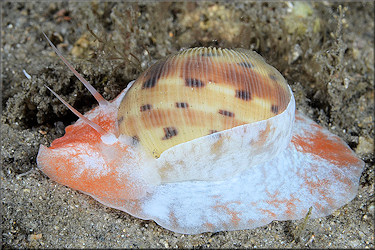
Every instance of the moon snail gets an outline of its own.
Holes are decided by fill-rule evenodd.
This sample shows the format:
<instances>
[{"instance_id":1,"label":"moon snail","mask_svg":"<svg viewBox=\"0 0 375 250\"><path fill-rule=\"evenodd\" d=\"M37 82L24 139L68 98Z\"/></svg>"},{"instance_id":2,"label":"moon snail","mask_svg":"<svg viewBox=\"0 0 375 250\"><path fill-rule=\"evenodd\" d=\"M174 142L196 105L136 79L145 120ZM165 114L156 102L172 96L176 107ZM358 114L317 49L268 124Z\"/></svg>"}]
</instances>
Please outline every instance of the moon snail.
<instances>
[{"instance_id":1,"label":"moon snail","mask_svg":"<svg viewBox=\"0 0 375 250\"><path fill-rule=\"evenodd\" d=\"M99 106L82 115L51 90L59 99L79 117L76 123L67 127L65 135L53 141L49 148L41 144L37 158L38 167L54 181L85 193L107 206L121 210L141 219L151 219L163 227L176 232L190 234L231 230L249 229L265 225L275 220L296 220L304 217L311 207L311 218L326 216L355 198L364 164L342 140L296 110L293 93L282 75L255 52L242 49L200 48L186 49L157 62L144 72L112 101L106 101L63 57L46 36L53 49L97 99Z\"/></svg>"}]
</instances>

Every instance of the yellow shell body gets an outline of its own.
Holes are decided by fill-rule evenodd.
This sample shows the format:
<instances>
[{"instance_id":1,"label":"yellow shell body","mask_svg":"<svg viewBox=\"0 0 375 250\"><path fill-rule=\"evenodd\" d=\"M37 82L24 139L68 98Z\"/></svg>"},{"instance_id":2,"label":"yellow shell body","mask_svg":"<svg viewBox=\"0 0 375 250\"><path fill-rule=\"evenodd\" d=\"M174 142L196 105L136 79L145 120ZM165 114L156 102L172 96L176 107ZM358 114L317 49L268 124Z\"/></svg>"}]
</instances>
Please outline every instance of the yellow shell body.
<instances>
[{"instance_id":1,"label":"yellow shell body","mask_svg":"<svg viewBox=\"0 0 375 250\"><path fill-rule=\"evenodd\" d=\"M190 140L245 124L267 119L284 111L290 101L291 96L286 82L282 75L274 68L264 62L263 58L254 52L241 49L194 48L188 49L159 61L152 66L137 79L126 94L121 103L118 114L118 124L120 134L128 135L139 141L144 148L157 159L163 151L176 145Z\"/></svg>"}]
</instances>

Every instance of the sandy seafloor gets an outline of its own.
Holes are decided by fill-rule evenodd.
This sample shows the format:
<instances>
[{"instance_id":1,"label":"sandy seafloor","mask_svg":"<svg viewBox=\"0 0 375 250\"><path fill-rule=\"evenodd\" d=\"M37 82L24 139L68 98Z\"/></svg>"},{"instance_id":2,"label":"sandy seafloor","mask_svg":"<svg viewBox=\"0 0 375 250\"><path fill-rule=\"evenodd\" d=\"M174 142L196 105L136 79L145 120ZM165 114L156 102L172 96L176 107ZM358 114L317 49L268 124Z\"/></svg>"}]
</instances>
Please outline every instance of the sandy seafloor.
<instances>
[{"instance_id":1,"label":"sandy seafloor","mask_svg":"<svg viewBox=\"0 0 375 250\"><path fill-rule=\"evenodd\" d=\"M1 210L2 248L148 248L152 247L205 248L374 248L374 117L374 2L341 3L341 11L338 3L323 2L297 6L286 2L254 3L237 2L233 4L215 3L174 3L152 4L77 2L72 3L48 2L11 3L6 1L2 3L1 44L2 113L1 128ZM114 98L138 74L137 67L144 68L157 59L186 47L205 46L240 47L254 49L283 74L294 91L298 109L345 140L366 164L360 183L359 192L355 199L328 217L308 220L304 229L299 231L303 221L275 221L268 225L251 230L183 235L166 230L152 221L140 220L120 211L103 206L88 196L52 181L37 169L36 156L40 144L48 145L64 133L64 127L77 120L43 85L49 85L72 105L84 113L96 104L84 88L58 59L42 36L43 30L83 75L108 99ZM119 51L124 52L122 60L113 60L115 53L109 46L96 48L86 24L103 40L110 39ZM140 61L136 66L126 61L131 51ZM95 60L86 57L96 51ZM31 76L30 80L25 77L23 69Z\"/></svg>"}]
</instances>

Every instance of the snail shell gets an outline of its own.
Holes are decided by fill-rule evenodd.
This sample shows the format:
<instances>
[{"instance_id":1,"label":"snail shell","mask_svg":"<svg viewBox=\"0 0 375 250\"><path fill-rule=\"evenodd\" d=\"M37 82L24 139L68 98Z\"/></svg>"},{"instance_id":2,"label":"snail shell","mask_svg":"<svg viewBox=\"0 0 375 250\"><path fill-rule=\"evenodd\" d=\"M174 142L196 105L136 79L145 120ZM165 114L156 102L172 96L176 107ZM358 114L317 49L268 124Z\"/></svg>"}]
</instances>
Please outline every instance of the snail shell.
<instances>
[{"instance_id":1,"label":"snail shell","mask_svg":"<svg viewBox=\"0 0 375 250\"><path fill-rule=\"evenodd\" d=\"M118 113L118 121L119 133L133 138L142 145L146 152L158 159L155 166L161 178L161 182L170 182L192 180L222 180L254 165L270 159L285 149L290 139L291 128L294 118L294 100L286 81L276 69L266 63L259 55L252 51L209 48L192 48L160 60L144 72L133 84L126 93L121 102ZM244 130L251 130L253 135L264 132L268 124L267 135L250 136ZM262 122L284 112L290 103L289 112L267 122ZM282 126L273 126L281 119L285 120ZM224 133L219 133L213 136L208 135L231 129ZM200 137L200 140L191 141Z\"/></svg>"},{"instance_id":2,"label":"snail shell","mask_svg":"<svg viewBox=\"0 0 375 250\"><path fill-rule=\"evenodd\" d=\"M291 94L286 82L280 73L271 66L265 63L261 57L253 51L209 48L192 48L161 60L152 66L140 76L126 94L121 103L118 114L119 132L137 138L147 151L151 153L157 158L167 149L184 142L220 131L270 118L284 111L291 100Z\"/></svg>"},{"instance_id":3,"label":"snail shell","mask_svg":"<svg viewBox=\"0 0 375 250\"><path fill-rule=\"evenodd\" d=\"M100 105L82 116L75 124L67 127L65 136L55 140L49 148L41 145L37 159L38 167L53 180L88 194L105 205L125 211L139 218L152 219L165 228L178 232L191 234L210 231L247 229L265 225L274 220L295 220L305 216L309 208L313 207L311 218L325 216L352 200L357 193L358 183L364 164L341 139L321 127L295 110L295 102L291 90L279 72L269 65L256 53L244 50L205 48L195 48L186 50L161 60L148 69L116 98L111 103L97 97ZM90 87L95 97L101 95Z\"/></svg>"}]
</instances>

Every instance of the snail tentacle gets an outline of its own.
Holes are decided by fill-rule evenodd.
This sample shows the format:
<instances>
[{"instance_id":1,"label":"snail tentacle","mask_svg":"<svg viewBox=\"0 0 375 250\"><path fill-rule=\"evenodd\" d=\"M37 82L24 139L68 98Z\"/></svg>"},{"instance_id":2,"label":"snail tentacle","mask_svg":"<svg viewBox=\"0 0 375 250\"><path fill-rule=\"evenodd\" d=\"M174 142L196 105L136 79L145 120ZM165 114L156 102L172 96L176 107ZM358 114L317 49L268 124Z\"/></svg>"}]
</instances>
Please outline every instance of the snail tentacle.
<instances>
[{"instance_id":1,"label":"snail tentacle","mask_svg":"<svg viewBox=\"0 0 375 250\"><path fill-rule=\"evenodd\" d=\"M109 102L106 100L104 98L91 84L80 75L68 61L64 58L62 54L54 45L49 39L45 33L43 31L43 34L55 52L60 58L68 67L74 74L85 86L90 92L97 101L101 107L102 106L108 105Z\"/></svg>"},{"instance_id":2,"label":"snail tentacle","mask_svg":"<svg viewBox=\"0 0 375 250\"><path fill-rule=\"evenodd\" d=\"M91 127L99 133L100 133L102 137L102 141L106 143L107 144L112 144L118 139L113 134L108 132L102 128L102 127L95 123L90 120L83 115L77 110L68 103L61 97L55 92L47 86L45 84L45 87L53 93L59 100L77 116L80 118Z\"/></svg>"}]
</instances>

